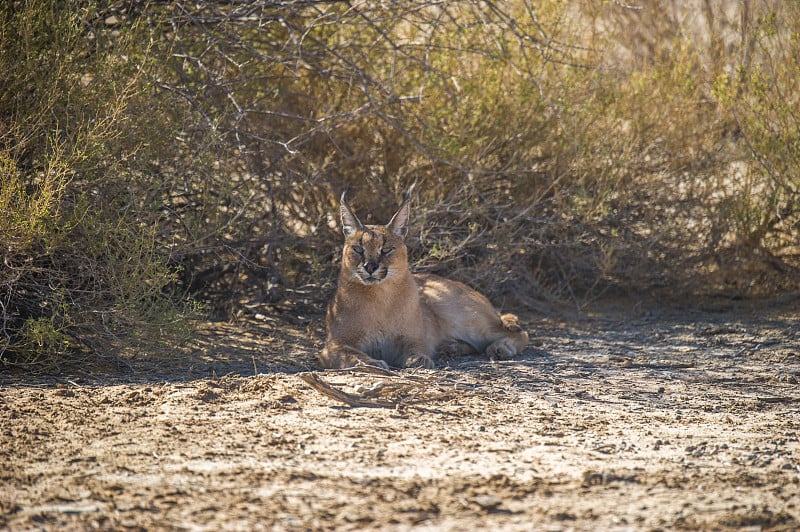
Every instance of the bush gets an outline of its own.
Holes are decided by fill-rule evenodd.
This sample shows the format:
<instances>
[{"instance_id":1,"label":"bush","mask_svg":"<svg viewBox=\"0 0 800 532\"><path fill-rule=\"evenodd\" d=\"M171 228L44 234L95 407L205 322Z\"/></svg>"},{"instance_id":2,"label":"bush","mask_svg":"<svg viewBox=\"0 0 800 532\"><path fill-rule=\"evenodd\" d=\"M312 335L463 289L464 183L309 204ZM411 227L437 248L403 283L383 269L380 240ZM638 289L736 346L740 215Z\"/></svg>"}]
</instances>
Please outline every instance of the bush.
<instances>
[{"instance_id":1,"label":"bush","mask_svg":"<svg viewBox=\"0 0 800 532\"><path fill-rule=\"evenodd\" d=\"M633 142L632 151L618 164L629 177L633 194L626 194L623 203L642 213L639 223L626 223L627 227L639 226L636 249L650 260L647 268L637 270L635 259L624 277L641 280L641 286L652 285L654 273L662 277L672 290L726 293L735 296L767 295L798 289L797 143L791 138L796 129L796 84L800 71L794 54L800 11L795 3L745 2L700 3L664 2L630 10L594 13L603 20L604 66L613 73L620 91L610 115L625 125L624 138Z\"/></svg>"},{"instance_id":2,"label":"bush","mask_svg":"<svg viewBox=\"0 0 800 532\"><path fill-rule=\"evenodd\" d=\"M504 305L536 306L542 301L568 301L579 306L611 290L627 293L765 295L798 288L798 234L797 41L800 13L795 3L664 1L641 4L516 0L504 3L456 2L204 2L200 3L76 2L68 8L53 0L11 3L0 9L3 41L0 65L11 74L0 99L2 190L0 204L9 214L0 224L7 265L2 275L3 360L17 363L80 348L103 354L139 341L151 347L188 328L195 297L223 316L240 311L244 301L277 312L320 312L334 280L341 240L335 206L344 188L365 222L385 222L410 182L419 181L413 207L415 267L468 281Z\"/></svg>"},{"instance_id":3,"label":"bush","mask_svg":"<svg viewBox=\"0 0 800 532\"><path fill-rule=\"evenodd\" d=\"M0 101L0 123L7 124L0 138L0 205L5 215L0 221L0 239L4 263L0 285L0 359L5 364L59 363L67 353L91 353L108 356L128 348L160 345L164 338L183 333L182 319L191 308L173 288L176 270L168 264L169 254L159 233L162 216L154 207L153 180L141 172L153 164L151 147L170 138L170 125L157 124L143 112L150 88L132 61L148 52L134 45L143 33L136 24L117 30L119 22L89 4L79 10L65 3L43 2L9 2L0 9L0 34L3 38L0 66L7 75Z\"/></svg>"}]
</instances>

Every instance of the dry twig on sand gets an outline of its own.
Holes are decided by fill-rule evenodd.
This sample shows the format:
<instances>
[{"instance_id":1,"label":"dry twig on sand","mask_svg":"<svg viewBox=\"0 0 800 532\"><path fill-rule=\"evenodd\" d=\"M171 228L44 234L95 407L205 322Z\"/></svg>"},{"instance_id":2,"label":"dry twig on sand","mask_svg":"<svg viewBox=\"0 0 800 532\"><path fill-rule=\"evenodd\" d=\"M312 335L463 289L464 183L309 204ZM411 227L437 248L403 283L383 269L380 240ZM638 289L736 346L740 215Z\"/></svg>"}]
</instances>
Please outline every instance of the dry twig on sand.
<instances>
[{"instance_id":1,"label":"dry twig on sand","mask_svg":"<svg viewBox=\"0 0 800 532\"><path fill-rule=\"evenodd\" d=\"M385 400L374 398L365 399L356 395L347 393L333 387L321 379L313 373L303 373L299 377L310 386L322 394L344 403L352 407L370 407L395 408L400 404Z\"/></svg>"},{"instance_id":2,"label":"dry twig on sand","mask_svg":"<svg viewBox=\"0 0 800 532\"><path fill-rule=\"evenodd\" d=\"M346 370L349 375L357 371L373 375L379 375L382 379L357 394L345 392L326 382L313 372L299 374L300 378L310 386L322 394L353 407L365 407L398 408L437 401L448 401L463 394L465 390L474 387L468 384L456 382L451 379L433 375L432 376L407 374L365 366L356 370Z\"/></svg>"}]
</instances>

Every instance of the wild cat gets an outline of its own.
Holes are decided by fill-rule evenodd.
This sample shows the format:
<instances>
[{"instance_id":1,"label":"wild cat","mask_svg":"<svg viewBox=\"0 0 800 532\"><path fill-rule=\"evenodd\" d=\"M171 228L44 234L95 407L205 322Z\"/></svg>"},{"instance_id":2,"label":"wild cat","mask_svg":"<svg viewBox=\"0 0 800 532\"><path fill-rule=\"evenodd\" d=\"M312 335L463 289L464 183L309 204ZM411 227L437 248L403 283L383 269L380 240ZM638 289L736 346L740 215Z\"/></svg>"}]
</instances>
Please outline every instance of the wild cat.
<instances>
[{"instance_id":1,"label":"wild cat","mask_svg":"<svg viewBox=\"0 0 800 532\"><path fill-rule=\"evenodd\" d=\"M342 193L340 208L342 227L345 239L337 289L327 309L327 337L325 346L319 357L321 365L326 368L345 368L364 363L386 368L420 366L433 369L436 350L454 345L464 346L495 359L511 358L528 345L528 334L520 328L517 317L512 314L500 315L486 297L462 283L429 274L412 274L409 267L405 238L408 234L410 189L401 205L387 225L363 225L347 204Z\"/></svg>"}]
</instances>

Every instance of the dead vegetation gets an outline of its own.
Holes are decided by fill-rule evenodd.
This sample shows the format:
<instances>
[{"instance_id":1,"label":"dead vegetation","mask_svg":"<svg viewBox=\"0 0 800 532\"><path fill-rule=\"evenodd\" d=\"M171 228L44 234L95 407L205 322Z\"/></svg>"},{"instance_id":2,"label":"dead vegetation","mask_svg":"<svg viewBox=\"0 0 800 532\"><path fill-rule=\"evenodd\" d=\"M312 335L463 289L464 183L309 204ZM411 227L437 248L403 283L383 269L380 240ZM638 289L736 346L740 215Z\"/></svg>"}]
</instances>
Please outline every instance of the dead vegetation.
<instances>
[{"instance_id":1,"label":"dead vegetation","mask_svg":"<svg viewBox=\"0 0 800 532\"><path fill-rule=\"evenodd\" d=\"M778 294L798 289L798 197L797 44L800 15L796 3L766 1L609 3L519 0L512 2L214 2L81 2L74 4L10 1L0 8L3 42L0 63L9 80L0 93L0 205L7 214L0 222L4 267L0 281L0 355L5 365L52 361L68 352L107 354L135 344L146 350L181 339L200 310L225 318L241 313L309 315L330 293L340 241L334 213L337 195L346 188L367 222L384 221L411 180L420 182L414 202L413 258L418 268L465 280L491 296L498 305L534 308L560 303L579 307L606 294L723 294L732 297Z\"/></svg>"}]
</instances>

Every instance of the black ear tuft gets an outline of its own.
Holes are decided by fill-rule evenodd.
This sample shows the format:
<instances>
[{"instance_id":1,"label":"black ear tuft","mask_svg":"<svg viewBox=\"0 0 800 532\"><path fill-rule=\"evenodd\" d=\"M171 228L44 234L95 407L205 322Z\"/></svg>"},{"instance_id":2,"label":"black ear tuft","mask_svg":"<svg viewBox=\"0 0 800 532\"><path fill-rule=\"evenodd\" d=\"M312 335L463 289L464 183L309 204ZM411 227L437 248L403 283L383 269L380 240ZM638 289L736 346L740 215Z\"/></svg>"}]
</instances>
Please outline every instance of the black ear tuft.
<instances>
[{"instance_id":1,"label":"black ear tuft","mask_svg":"<svg viewBox=\"0 0 800 532\"><path fill-rule=\"evenodd\" d=\"M359 220L352 211L345 200L346 190L342 194L340 200L340 213L343 232L346 238L351 236L356 233L359 229L363 229L363 226Z\"/></svg>"},{"instance_id":2,"label":"black ear tuft","mask_svg":"<svg viewBox=\"0 0 800 532\"><path fill-rule=\"evenodd\" d=\"M408 203L410 201L412 192L417 184L417 183L416 179L409 187L404 195L404 199L403 201L404 203Z\"/></svg>"}]
</instances>

